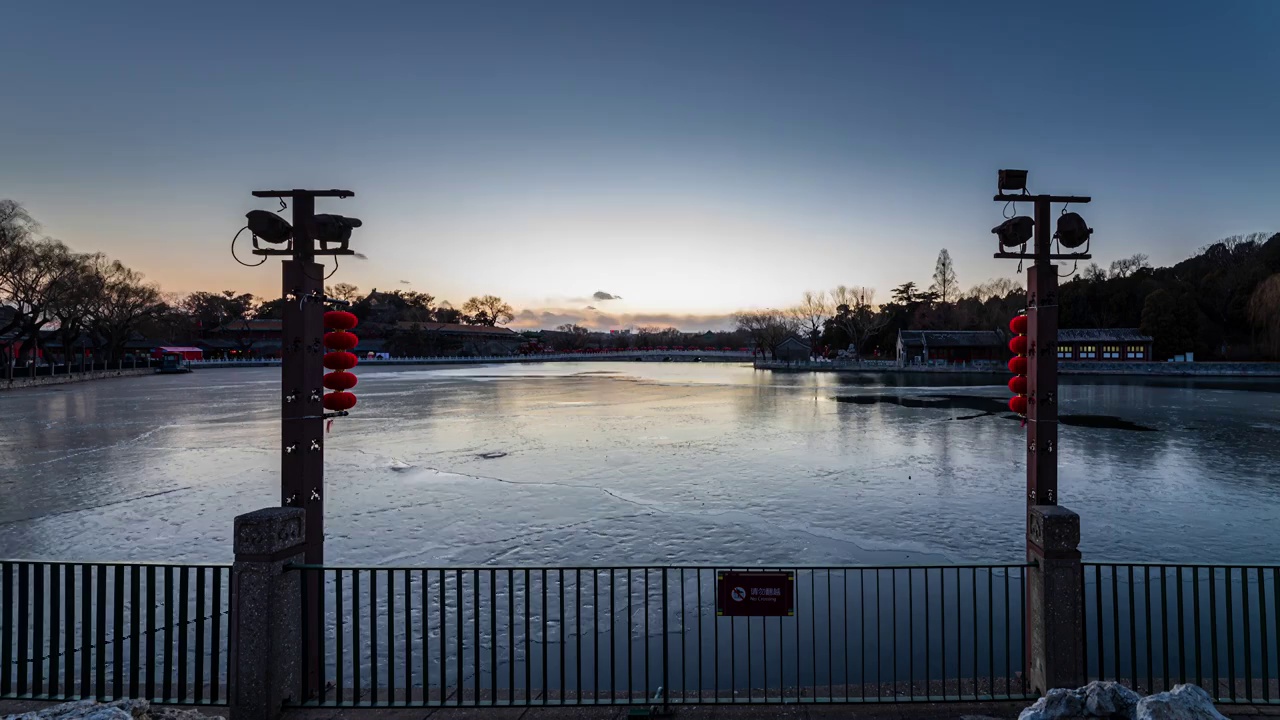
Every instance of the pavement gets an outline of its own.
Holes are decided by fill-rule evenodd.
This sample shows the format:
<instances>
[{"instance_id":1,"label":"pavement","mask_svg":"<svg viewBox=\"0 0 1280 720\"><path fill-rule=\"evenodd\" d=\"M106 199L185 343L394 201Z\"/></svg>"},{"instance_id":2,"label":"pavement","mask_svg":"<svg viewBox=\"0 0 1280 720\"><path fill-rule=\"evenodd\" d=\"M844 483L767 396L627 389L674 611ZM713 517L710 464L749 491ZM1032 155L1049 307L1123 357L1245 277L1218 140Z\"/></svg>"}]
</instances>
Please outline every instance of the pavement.
<instances>
[{"instance_id":1,"label":"pavement","mask_svg":"<svg viewBox=\"0 0 1280 720\"><path fill-rule=\"evenodd\" d=\"M1030 703L1018 702L972 702L830 705L678 706L668 714L633 715L629 707L465 708L311 708L286 711L282 720L459 720L624 720L635 717L670 718L677 720L767 720L775 718L790 720L834 720L840 718L855 720L1011 720ZM1218 705L1218 710L1227 717L1263 720L1273 717L1280 718L1280 705ZM40 709L57 703L26 700L0 700L0 716ZM200 712L212 716L227 716L226 707L200 707Z\"/></svg>"},{"instance_id":2,"label":"pavement","mask_svg":"<svg viewBox=\"0 0 1280 720\"><path fill-rule=\"evenodd\" d=\"M855 705L829 705L681 706L664 715L659 711L644 715L635 715L630 707L466 708L427 709L396 708L392 709L319 709L291 710L284 715L285 720L453 720L622 720L641 717L699 720L763 720L777 718L792 720L855 718L859 720L925 720L940 718L979 720L1015 718L1028 703L1022 701L991 703L930 703Z\"/></svg>"}]
</instances>

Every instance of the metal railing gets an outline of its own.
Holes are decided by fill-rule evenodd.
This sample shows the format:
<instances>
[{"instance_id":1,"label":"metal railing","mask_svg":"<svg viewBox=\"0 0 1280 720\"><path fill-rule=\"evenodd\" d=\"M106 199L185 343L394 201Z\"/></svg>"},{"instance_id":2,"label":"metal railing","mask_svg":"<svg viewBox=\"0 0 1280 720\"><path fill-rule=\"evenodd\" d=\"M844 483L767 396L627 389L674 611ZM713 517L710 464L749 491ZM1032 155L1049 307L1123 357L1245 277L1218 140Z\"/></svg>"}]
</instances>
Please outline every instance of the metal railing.
<instances>
[{"instance_id":1,"label":"metal railing","mask_svg":"<svg viewBox=\"0 0 1280 720\"><path fill-rule=\"evenodd\" d=\"M1028 690L1023 676L1025 569L1022 565L951 565L945 566L784 568L797 573L794 617L717 617L715 573L731 567L363 568L301 566L305 628L317 611L323 619L321 635L304 638L302 704L353 706L478 706L897 702L1026 698Z\"/></svg>"},{"instance_id":2,"label":"metal railing","mask_svg":"<svg viewBox=\"0 0 1280 720\"><path fill-rule=\"evenodd\" d=\"M145 698L158 703L225 704L227 700L230 567L225 565L200 565L3 561L0 572L0 698L112 700L122 698Z\"/></svg>"},{"instance_id":3,"label":"metal railing","mask_svg":"<svg viewBox=\"0 0 1280 720\"><path fill-rule=\"evenodd\" d=\"M570 352L535 354L520 354L477 356L421 356L360 359L360 365L472 364L501 363L524 363L587 360L604 361L633 359L638 357L661 358L659 357L719 359L749 362L754 357L750 352L707 350L662 351L654 350L610 350L601 352ZM193 360L189 362L193 368L242 367L277 365L281 362L279 358L229 358Z\"/></svg>"},{"instance_id":4,"label":"metal railing","mask_svg":"<svg viewBox=\"0 0 1280 720\"><path fill-rule=\"evenodd\" d=\"M1191 682L1206 688L1218 703L1280 703L1280 565L1178 565L1154 563L1085 563L1083 576L1085 615L1085 678L1117 680L1145 694L1170 689L1174 684Z\"/></svg>"},{"instance_id":5,"label":"metal railing","mask_svg":"<svg viewBox=\"0 0 1280 720\"><path fill-rule=\"evenodd\" d=\"M160 367L161 361L143 357L107 361L65 362L16 365L9 371L13 379L22 379L34 377L57 377L91 373L156 368ZM0 363L0 380L7 379L6 370Z\"/></svg>"}]
</instances>

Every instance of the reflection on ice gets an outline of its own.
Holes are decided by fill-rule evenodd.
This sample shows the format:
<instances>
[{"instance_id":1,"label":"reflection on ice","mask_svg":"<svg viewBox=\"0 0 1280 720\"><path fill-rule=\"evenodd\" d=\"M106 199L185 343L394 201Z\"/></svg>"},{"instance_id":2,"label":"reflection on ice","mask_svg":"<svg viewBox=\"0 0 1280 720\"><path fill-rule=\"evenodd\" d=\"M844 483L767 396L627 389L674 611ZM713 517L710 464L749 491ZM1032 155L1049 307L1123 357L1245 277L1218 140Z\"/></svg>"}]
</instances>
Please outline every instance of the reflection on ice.
<instances>
[{"instance_id":1,"label":"reflection on ice","mask_svg":"<svg viewBox=\"0 0 1280 720\"><path fill-rule=\"evenodd\" d=\"M778 374L719 364L542 364L361 371L361 403L353 417L337 421L326 444L328 558L346 564L837 563L1018 560L1022 546L1023 432L1017 423L984 409L1004 402L1001 379L946 376L946 387L929 387L920 375L888 387L884 375ZM232 516L278 501L277 368L204 370L187 376L137 378L8 392L0 453L0 557L227 561ZM1111 418L1151 432L1066 424L1061 430L1062 502L1083 515L1083 550L1090 559L1265 561L1280 549L1270 527L1280 482L1272 470L1280 456L1275 444L1255 442L1260 430L1280 423L1272 386L1075 379L1062 390L1064 415ZM940 405L927 398L958 398Z\"/></svg>"}]
</instances>

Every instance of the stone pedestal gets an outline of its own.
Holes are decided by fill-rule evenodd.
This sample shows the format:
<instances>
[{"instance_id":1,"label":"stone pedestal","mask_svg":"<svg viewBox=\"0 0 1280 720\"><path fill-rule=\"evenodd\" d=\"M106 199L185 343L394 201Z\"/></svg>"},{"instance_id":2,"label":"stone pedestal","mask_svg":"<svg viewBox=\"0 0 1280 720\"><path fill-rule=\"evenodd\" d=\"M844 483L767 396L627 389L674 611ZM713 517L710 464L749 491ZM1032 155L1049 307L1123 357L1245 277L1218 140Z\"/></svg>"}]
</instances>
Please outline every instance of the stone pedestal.
<instances>
[{"instance_id":1,"label":"stone pedestal","mask_svg":"<svg viewBox=\"0 0 1280 720\"><path fill-rule=\"evenodd\" d=\"M1084 614L1083 609L1083 571L1079 549L1080 523L1077 513L1055 505L1034 505L1028 507L1027 557L1031 566L1027 572L1027 653L1028 679L1032 690L1042 694L1053 688L1075 688L1084 684L1083 653Z\"/></svg>"},{"instance_id":2,"label":"stone pedestal","mask_svg":"<svg viewBox=\"0 0 1280 720\"><path fill-rule=\"evenodd\" d=\"M284 701L299 691L301 666L300 647L302 635L301 572L284 570L287 564L300 564L304 561L305 513L304 509L279 507L260 510L236 517L234 523L234 561L231 580L231 610L229 659L231 720L269 720L280 716Z\"/></svg>"}]
</instances>

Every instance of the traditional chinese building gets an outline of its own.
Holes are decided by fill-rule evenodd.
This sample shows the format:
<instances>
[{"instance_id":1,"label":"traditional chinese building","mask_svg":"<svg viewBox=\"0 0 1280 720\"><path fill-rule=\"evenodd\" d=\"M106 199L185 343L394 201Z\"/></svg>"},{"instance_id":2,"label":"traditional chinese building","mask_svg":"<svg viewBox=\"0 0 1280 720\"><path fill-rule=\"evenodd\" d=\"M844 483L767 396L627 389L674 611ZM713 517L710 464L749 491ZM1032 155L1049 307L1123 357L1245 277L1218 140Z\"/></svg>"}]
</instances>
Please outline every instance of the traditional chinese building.
<instances>
[{"instance_id":1,"label":"traditional chinese building","mask_svg":"<svg viewBox=\"0 0 1280 720\"><path fill-rule=\"evenodd\" d=\"M1153 338L1142 334L1137 328L1121 328L1119 329L1065 329L1059 331L1057 353L1060 361L1151 361Z\"/></svg>"},{"instance_id":2,"label":"traditional chinese building","mask_svg":"<svg viewBox=\"0 0 1280 720\"><path fill-rule=\"evenodd\" d=\"M1009 355L1006 338L998 331L965 331L901 330L898 337L897 352L899 365L975 363L1002 363Z\"/></svg>"},{"instance_id":3,"label":"traditional chinese building","mask_svg":"<svg viewBox=\"0 0 1280 720\"><path fill-rule=\"evenodd\" d=\"M265 319L242 319L230 321L207 331L204 338L193 344L205 352L206 357L280 357L282 346L282 321L278 319Z\"/></svg>"},{"instance_id":4,"label":"traditional chinese building","mask_svg":"<svg viewBox=\"0 0 1280 720\"><path fill-rule=\"evenodd\" d=\"M1008 335L997 331L900 331L897 348L899 365L967 364L1006 361L1011 355L1007 348ZM1134 362L1151 360L1153 339L1134 328L1114 329L1063 329L1059 331L1057 350L1059 361L1083 361Z\"/></svg>"},{"instance_id":5,"label":"traditional chinese building","mask_svg":"<svg viewBox=\"0 0 1280 720\"><path fill-rule=\"evenodd\" d=\"M418 323L403 321L396 324L399 330L422 333L429 344L432 354L473 356L504 355L515 354L522 344L526 342L525 337L508 328L493 326L430 322Z\"/></svg>"}]
</instances>

